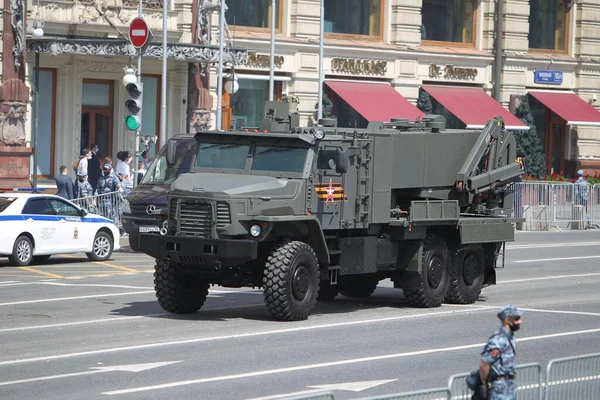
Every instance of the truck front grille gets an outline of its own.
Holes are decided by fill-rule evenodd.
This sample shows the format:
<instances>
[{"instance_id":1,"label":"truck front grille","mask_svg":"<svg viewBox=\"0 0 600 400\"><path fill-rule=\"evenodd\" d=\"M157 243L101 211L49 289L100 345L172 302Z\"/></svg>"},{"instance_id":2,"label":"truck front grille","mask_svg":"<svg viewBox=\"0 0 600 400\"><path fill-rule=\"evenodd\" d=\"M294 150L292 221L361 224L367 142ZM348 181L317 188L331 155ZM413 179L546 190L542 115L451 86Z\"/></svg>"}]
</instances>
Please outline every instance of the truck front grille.
<instances>
[{"instance_id":1,"label":"truck front grille","mask_svg":"<svg viewBox=\"0 0 600 400\"><path fill-rule=\"evenodd\" d=\"M216 228L223 227L231 223L229 204L225 202L213 202L183 199L179 199L174 201L171 208L171 215L177 222L177 235L182 236L200 237L209 238L213 237L213 221L215 221Z\"/></svg>"}]
</instances>

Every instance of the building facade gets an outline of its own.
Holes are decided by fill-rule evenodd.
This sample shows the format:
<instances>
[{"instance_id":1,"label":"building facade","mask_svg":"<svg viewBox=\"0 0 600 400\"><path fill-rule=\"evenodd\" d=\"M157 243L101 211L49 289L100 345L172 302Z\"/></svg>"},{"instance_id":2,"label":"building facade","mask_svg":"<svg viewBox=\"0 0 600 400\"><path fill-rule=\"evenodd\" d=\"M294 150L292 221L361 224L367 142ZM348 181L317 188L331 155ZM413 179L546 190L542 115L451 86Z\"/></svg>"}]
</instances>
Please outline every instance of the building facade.
<instances>
[{"instance_id":1,"label":"building facade","mask_svg":"<svg viewBox=\"0 0 600 400\"><path fill-rule=\"evenodd\" d=\"M600 85L600 48L595 38L600 35L600 0L579 1L559 0L504 0L502 58L499 102L491 97L494 86L494 57L496 1L481 0L324 0L324 116L335 115L340 124L362 127L372 120L386 120L393 118L415 118L430 112L444 115L450 127L477 127L497 115L504 116L510 129L523 129L524 124L512 114L524 94L528 97L540 141L544 147L547 171L573 175L580 167L591 173L600 168L600 114L596 100ZM319 0L277 0L275 12L276 29L274 97L293 96L298 100L302 123L315 123L319 86ZM271 0L240 0L229 3L226 18L237 46L248 50L247 65L237 66L235 73L239 79L239 91L231 95L223 94L223 129L256 126L262 115L262 102L269 98ZM217 77L212 74L211 90L217 90ZM215 15L213 25L219 22Z\"/></svg>"}]
</instances>

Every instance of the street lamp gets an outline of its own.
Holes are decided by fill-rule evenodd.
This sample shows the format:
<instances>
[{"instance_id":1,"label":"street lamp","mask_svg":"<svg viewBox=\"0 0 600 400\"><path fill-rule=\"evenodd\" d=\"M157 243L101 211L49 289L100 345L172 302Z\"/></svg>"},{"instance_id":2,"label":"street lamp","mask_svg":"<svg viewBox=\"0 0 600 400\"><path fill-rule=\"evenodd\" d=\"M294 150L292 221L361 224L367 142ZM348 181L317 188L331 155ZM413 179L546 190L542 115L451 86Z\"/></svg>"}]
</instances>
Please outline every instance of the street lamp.
<instances>
[{"instance_id":1,"label":"street lamp","mask_svg":"<svg viewBox=\"0 0 600 400\"><path fill-rule=\"evenodd\" d=\"M43 22L37 19L33 21L33 29L32 36L37 39L41 38L44 36L44 32L43 28L44 24Z\"/></svg>"},{"instance_id":2,"label":"street lamp","mask_svg":"<svg viewBox=\"0 0 600 400\"><path fill-rule=\"evenodd\" d=\"M224 84L224 90L231 94L235 94L239 89L238 77L233 73L229 75L228 75L227 79Z\"/></svg>"},{"instance_id":3,"label":"street lamp","mask_svg":"<svg viewBox=\"0 0 600 400\"><path fill-rule=\"evenodd\" d=\"M134 68L130 67L126 67L125 69L124 67L125 74L122 80L124 86L126 87L128 84L137 82L136 70Z\"/></svg>"}]
</instances>

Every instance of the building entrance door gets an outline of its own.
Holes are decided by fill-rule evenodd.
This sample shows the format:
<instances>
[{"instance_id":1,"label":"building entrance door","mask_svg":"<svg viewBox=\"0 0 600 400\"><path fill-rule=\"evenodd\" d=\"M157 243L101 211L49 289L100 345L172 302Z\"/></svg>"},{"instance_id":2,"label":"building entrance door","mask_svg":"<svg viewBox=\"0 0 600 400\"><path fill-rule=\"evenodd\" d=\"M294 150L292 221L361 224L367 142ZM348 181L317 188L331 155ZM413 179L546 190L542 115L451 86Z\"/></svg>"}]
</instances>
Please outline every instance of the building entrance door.
<instances>
[{"instance_id":1,"label":"building entrance door","mask_svg":"<svg viewBox=\"0 0 600 400\"><path fill-rule=\"evenodd\" d=\"M92 146L95 142L99 146L98 157L101 159L107 156L112 156L113 132L113 103L114 81L83 79L82 102L81 127L80 139L81 149Z\"/></svg>"},{"instance_id":2,"label":"building entrance door","mask_svg":"<svg viewBox=\"0 0 600 400\"><path fill-rule=\"evenodd\" d=\"M565 159L566 137L566 121L552 113L550 117L546 137L546 157L547 169L552 173L560 173L561 171L565 172Z\"/></svg>"}]
</instances>

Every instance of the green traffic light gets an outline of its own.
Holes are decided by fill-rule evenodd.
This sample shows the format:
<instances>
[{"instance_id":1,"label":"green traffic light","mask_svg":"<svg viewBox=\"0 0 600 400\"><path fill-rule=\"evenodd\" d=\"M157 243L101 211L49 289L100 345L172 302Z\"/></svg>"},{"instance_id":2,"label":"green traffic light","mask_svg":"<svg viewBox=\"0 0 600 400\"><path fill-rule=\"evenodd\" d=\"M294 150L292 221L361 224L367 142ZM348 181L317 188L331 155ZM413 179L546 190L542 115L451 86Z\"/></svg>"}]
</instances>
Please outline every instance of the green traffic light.
<instances>
[{"instance_id":1,"label":"green traffic light","mask_svg":"<svg viewBox=\"0 0 600 400\"><path fill-rule=\"evenodd\" d=\"M139 129L140 125L140 124L137 119L133 116L129 116L125 118L125 122L129 130L135 130Z\"/></svg>"}]
</instances>

